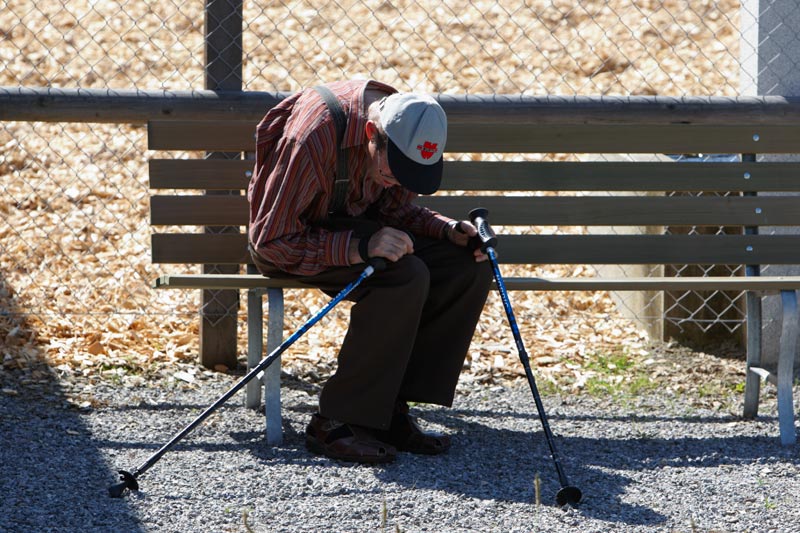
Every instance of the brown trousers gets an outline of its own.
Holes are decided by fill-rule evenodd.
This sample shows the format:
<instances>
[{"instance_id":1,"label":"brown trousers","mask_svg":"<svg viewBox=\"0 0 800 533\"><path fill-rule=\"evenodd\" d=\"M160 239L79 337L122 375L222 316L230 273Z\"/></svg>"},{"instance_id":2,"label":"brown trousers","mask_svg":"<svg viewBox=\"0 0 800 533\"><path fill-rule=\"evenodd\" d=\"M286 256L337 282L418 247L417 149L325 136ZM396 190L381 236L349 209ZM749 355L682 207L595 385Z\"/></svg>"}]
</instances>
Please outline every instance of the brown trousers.
<instances>
[{"instance_id":1,"label":"brown trousers","mask_svg":"<svg viewBox=\"0 0 800 533\"><path fill-rule=\"evenodd\" d=\"M339 353L337 369L323 387L319 402L320 412L323 416L344 422L380 429L388 429L396 400L451 406L459 375L477 323L487 297L492 277L491 265L487 262L476 263L471 251L447 241L418 237L415 243L415 252L394 263L388 262L387 268L364 280L347 298L352 301L350 324ZM355 279L366 266L357 265L351 267L335 268L313 276L302 277L301 281L333 295ZM258 268L267 275L281 275L262 263Z\"/></svg>"}]
</instances>

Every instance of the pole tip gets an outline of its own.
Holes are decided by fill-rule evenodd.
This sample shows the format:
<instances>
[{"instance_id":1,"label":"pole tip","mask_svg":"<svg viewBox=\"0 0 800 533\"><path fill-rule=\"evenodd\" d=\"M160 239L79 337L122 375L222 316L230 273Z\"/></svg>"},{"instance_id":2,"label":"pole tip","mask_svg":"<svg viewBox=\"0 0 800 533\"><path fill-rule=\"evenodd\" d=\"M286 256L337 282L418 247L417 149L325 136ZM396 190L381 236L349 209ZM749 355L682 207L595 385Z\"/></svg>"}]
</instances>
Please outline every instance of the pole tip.
<instances>
[{"instance_id":1,"label":"pole tip","mask_svg":"<svg viewBox=\"0 0 800 533\"><path fill-rule=\"evenodd\" d=\"M113 498L121 498L126 488L131 490L138 491L139 487L138 483L134 475L129 472L123 470L119 470L120 478L121 482L114 485L108 488L109 496Z\"/></svg>"},{"instance_id":2,"label":"pole tip","mask_svg":"<svg viewBox=\"0 0 800 533\"><path fill-rule=\"evenodd\" d=\"M574 506L580 503L582 497L582 493L577 487L571 486L561 487L556 496L556 502L561 507L568 505Z\"/></svg>"}]
</instances>

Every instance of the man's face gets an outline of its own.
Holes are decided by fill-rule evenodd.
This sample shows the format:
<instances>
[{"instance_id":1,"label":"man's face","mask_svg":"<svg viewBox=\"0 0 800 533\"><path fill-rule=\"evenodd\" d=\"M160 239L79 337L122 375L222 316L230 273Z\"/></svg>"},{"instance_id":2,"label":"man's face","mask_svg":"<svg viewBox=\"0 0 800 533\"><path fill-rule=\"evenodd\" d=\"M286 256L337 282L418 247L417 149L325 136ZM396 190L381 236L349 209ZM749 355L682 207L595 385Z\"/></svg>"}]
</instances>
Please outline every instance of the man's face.
<instances>
[{"instance_id":1,"label":"man's face","mask_svg":"<svg viewBox=\"0 0 800 533\"><path fill-rule=\"evenodd\" d=\"M372 159L370 177L373 181L384 188L388 188L399 185L399 181L394 177L388 162L388 155L385 142L382 147L378 146L382 143L370 142L369 147L369 152Z\"/></svg>"}]
</instances>

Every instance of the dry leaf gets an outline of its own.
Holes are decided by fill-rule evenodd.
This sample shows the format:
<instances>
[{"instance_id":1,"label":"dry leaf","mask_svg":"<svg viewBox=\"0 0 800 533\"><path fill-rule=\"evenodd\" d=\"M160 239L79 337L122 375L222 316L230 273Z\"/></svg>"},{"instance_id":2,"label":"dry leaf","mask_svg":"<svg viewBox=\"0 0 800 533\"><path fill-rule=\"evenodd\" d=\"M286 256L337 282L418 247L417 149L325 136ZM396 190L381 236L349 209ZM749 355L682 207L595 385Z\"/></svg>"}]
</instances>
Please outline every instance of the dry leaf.
<instances>
[{"instance_id":1,"label":"dry leaf","mask_svg":"<svg viewBox=\"0 0 800 533\"><path fill-rule=\"evenodd\" d=\"M106 353L105 348L99 341L95 341L86 348L87 352L93 355L100 355Z\"/></svg>"}]
</instances>

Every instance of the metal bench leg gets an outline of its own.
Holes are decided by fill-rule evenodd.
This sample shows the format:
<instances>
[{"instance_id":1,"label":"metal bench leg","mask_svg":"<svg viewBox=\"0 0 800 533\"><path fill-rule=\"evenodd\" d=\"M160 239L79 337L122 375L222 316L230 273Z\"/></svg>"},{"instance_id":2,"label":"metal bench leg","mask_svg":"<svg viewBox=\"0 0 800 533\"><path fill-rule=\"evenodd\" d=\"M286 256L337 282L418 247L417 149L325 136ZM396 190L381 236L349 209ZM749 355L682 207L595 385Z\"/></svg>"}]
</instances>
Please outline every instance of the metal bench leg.
<instances>
[{"instance_id":1,"label":"metal bench leg","mask_svg":"<svg viewBox=\"0 0 800 533\"><path fill-rule=\"evenodd\" d=\"M268 445L279 445L282 441L282 431L280 389L281 359L279 358L266 369L263 379L265 390L266 439ZM274 351L281 343L283 339L284 306L283 291L279 288L271 288L267 290L268 296L268 320L267 353Z\"/></svg>"},{"instance_id":2,"label":"metal bench leg","mask_svg":"<svg viewBox=\"0 0 800 533\"><path fill-rule=\"evenodd\" d=\"M262 298L263 290L259 289L249 289L247 297L247 316L248 346L247 361L248 371L257 366L263 356L263 303ZM245 406L248 408L259 408L261 401L261 384L259 380L254 379L246 385L246 395Z\"/></svg>"},{"instance_id":3,"label":"metal bench leg","mask_svg":"<svg viewBox=\"0 0 800 533\"><path fill-rule=\"evenodd\" d=\"M778 410L781 441L784 446L796 444L796 435L795 431L792 394L794 361L796 353L798 337L800 330L800 322L798 316L797 296L795 291L785 290L781 292L783 312L782 329L781 335L777 375Z\"/></svg>"},{"instance_id":4,"label":"metal bench leg","mask_svg":"<svg viewBox=\"0 0 800 533\"><path fill-rule=\"evenodd\" d=\"M761 377L754 369L761 367L762 345L762 312L761 295L749 290L746 294L747 344L746 376L743 417L748 418L755 418L758 413Z\"/></svg>"}]
</instances>

